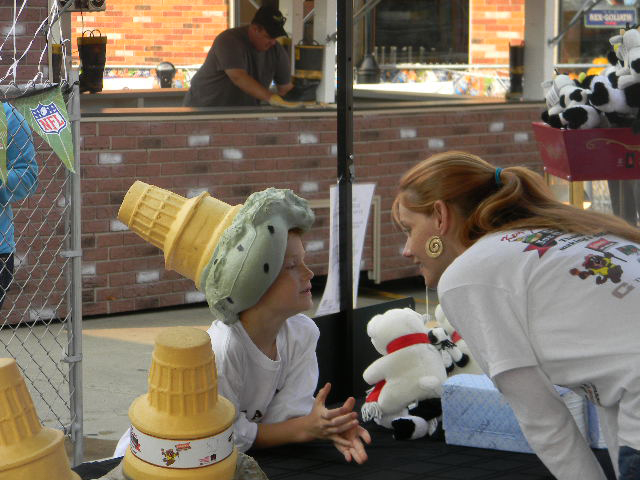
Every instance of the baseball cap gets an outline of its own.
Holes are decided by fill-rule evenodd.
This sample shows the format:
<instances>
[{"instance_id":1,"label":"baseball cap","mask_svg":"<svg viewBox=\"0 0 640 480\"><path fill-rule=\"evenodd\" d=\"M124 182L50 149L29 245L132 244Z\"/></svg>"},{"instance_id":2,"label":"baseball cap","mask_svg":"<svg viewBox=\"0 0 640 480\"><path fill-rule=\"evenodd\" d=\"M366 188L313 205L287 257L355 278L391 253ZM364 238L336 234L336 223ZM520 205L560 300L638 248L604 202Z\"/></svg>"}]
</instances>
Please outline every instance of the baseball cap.
<instances>
[{"instance_id":1,"label":"baseball cap","mask_svg":"<svg viewBox=\"0 0 640 480\"><path fill-rule=\"evenodd\" d=\"M272 38L277 38L283 36L287 36L287 34L283 27L286 21L286 19L279 10L269 6L263 6L258 9L251 23L253 23L262 26Z\"/></svg>"}]
</instances>

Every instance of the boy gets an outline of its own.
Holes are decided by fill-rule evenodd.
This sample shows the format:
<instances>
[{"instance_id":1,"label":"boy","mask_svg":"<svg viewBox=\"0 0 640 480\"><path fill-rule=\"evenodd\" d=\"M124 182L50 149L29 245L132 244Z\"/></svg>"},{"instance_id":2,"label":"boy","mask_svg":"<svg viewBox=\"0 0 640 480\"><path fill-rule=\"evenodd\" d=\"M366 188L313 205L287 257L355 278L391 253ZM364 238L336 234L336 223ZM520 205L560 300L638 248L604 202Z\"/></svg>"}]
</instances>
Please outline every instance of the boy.
<instances>
[{"instance_id":1,"label":"boy","mask_svg":"<svg viewBox=\"0 0 640 480\"><path fill-rule=\"evenodd\" d=\"M237 407L237 415L233 426L239 451L323 438L330 439L348 461L364 462L367 458L363 443L370 443L370 435L358 424L354 398L349 398L339 409L327 410L324 405L331 386L325 385L314 400L313 394L319 376L315 350L319 333L314 321L299 313L312 307L310 280L314 275L305 265L301 234L310 228L315 218L306 201L289 190L271 188L251 195L242 206L232 207L222 202L199 198L189 200L137 181L126 195L118 215L120 219L145 239L161 247L167 256L167 265L193 280L203 292L216 319L209 330L217 364L219 392ZM148 234L149 205L145 206L144 222L133 222L142 199L156 195L153 205L179 205L151 217L160 223L169 220L168 224L156 229L153 237ZM125 432L113 456L123 455L129 442L129 432ZM186 233L199 231L197 237Z\"/></svg>"},{"instance_id":2,"label":"boy","mask_svg":"<svg viewBox=\"0 0 640 480\"><path fill-rule=\"evenodd\" d=\"M351 396L340 408L329 410L323 405L330 390L330 384L325 384L314 400L313 395L318 379L318 368L315 350L319 332L314 322L301 312L312 308L311 285L312 273L304 262L304 251L300 230L294 229L289 231L282 270L257 304L239 313L239 321L233 322L224 318L214 321L209 329L217 364L219 392L237 406L238 414L234 425L235 441L240 451L324 438L331 440L347 461L365 462L367 458L363 443L370 443L369 433L360 426L353 408L355 401Z\"/></svg>"}]
</instances>

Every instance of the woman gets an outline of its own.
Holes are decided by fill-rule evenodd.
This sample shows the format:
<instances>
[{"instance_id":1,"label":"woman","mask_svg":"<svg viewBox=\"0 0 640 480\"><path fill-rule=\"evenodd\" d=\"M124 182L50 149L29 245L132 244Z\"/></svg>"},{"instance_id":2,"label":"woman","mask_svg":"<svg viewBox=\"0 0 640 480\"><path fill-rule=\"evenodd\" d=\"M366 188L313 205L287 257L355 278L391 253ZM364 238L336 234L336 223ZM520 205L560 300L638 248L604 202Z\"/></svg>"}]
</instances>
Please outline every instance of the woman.
<instances>
[{"instance_id":1,"label":"woman","mask_svg":"<svg viewBox=\"0 0 640 480\"><path fill-rule=\"evenodd\" d=\"M403 176L393 207L394 219L408 235L403 254L418 265L428 287L437 288L444 313L466 342L485 373L489 375L511 405L531 446L557 479L603 480L605 474L552 385L568 386L597 405L613 465L621 480L640 479L640 230L613 216L577 209L556 201L539 175L523 167L496 168L476 156L461 152L444 152L419 163Z\"/></svg>"}]
</instances>

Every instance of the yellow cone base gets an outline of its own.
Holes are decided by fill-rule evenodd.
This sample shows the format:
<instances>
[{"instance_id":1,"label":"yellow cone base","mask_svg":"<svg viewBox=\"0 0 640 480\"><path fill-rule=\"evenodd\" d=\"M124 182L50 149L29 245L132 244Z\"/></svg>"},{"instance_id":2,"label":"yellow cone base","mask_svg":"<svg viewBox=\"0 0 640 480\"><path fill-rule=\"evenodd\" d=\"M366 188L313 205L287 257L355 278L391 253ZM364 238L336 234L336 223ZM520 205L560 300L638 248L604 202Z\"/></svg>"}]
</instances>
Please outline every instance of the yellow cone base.
<instances>
[{"instance_id":1,"label":"yellow cone base","mask_svg":"<svg viewBox=\"0 0 640 480\"><path fill-rule=\"evenodd\" d=\"M230 224L242 205L231 206L210 196L205 192L189 200L172 192L137 180L127 192L118 213L118 218L143 239L163 250L167 269L171 269L194 281L200 287L200 277L204 268L209 262L221 235Z\"/></svg>"},{"instance_id":2,"label":"yellow cone base","mask_svg":"<svg viewBox=\"0 0 640 480\"><path fill-rule=\"evenodd\" d=\"M164 330L156 337L148 381L148 393L135 399L130 406L129 415L132 424L145 433L159 438L194 439L208 437L222 432L232 424L235 416L234 406L226 398L218 396L215 361L209 335L204 331L191 327L172 327Z\"/></svg>"},{"instance_id":3,"label":"yellow cone base","mask_svg":"<svg viewBox=\"0 0 640 480\"><path fill-rule=\"evenodd\" d=\"M148 393L135 399L129 410L129 417L133 426L143 434L158 438L188 441L202 439L218 435L231 427L235 416L235 407L225 398L218 395L215 361L209 336L206 332L192 327L172 327L164 330L156 337L148 383ZM123 471L126 477L132 480L181 479L187 480L232 480L235 471L237 459L237 450L234 446L231 455L218 463L201 467L181 469L164 466L156 460L155 452L144 450L145 443L141 441L143 452L151 456L142 455L139 459L128 449L123 462Z\"/></svg>"},{"instance_id":4,"label":"yellow cone base","mask_svg":"<svg viewBox=\"0 0 640 480\"><path fill-rule=\"evenodd\" d=\"M123 463L123 473L128 480L213 480L232 479L235 473L238 453L235 448L231 455L224 460L216 464L204 467L188 469L174 469L152 465L141 460L136 457L128 449L125 455Z\"/></svg>"},{"instance_id":5,"label":"yellow cone base","mask_svg":"<svg viewBox=\"0 0 640 480\"><path fill-rule=\"evenodd\" d=\"M71 470L69 465L64 447L64 436L61 431L43 428L39 434L21 443L19 450L38 452L33 458L26 458L20 463L0 472L0 480L45 480L49 479L70 480L80 480L79 476ZM13 452L19 449L15 447L11 449L0 448L0 455L15 455ZM41 445L48 445L44 450Z\"/></svg>"},{"instance_id":6,"label":"yellow cone base","mask_svg":"<svg viewBox=\"0 0 640 480\"><path fill-rule=\"evenodd\" d=\"M34 409L33 402L22 376L13 358L0 358L0 480L80 480L79 476L71 471L64 447L64 436L61 431L42 427Z\"/></svg>"}]
</instances>

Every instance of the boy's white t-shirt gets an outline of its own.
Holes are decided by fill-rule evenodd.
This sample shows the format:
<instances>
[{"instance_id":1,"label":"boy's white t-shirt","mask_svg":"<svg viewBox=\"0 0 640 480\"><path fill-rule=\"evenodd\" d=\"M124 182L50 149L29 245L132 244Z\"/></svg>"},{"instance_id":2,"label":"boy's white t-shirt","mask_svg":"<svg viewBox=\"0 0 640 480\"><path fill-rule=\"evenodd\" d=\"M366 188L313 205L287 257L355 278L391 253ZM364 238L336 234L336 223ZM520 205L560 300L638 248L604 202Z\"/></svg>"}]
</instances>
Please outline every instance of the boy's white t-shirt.
<instances>
[{"instance_id":1,"label":"boy's white t-shirt","mask_svg":"<svg viewBox=\"0 0 640 480\"><path fill-rule=\"evenodd\" d=\"M218 377L218 393L232 402L237 409L234 424L234 438L238 450L243 452L249 449L255 441L258 423L274 423L308 414L312 408L318 380L318 365L315 351L320 332L314 321L302 313L288 318L278 333L276 340L278 359L274 362L255 346L239 321L229 326L216 319L207 331L211 338ZM128 429L119 441L113 457L123 456L131 441Z\"/></svg>"},{"instance_id":2,"label":"boy's white t-shirt","mask_svg":"<svg viewBox=\"0 0 640 480\"><path fill-rule=\"evenodd\" d=\"M239 321L230 326L216 320L208 330L212 342L218 375L218 393L231 401L237 410L234 426L235 441L239 450L243 452L249 449L255 441L258 423L275 423L308 414L312 408L318 380L318 366L316 354L316 347L319 336L319 331L314 321L305 315L299 314L289 318L282 326L276 338L278 357L274 362L256 347Z\"/></svg>"},{"instance_id":3,"label":"boy's white t-shirt","mask_svg":"<svg viewBox=\"0 0 640 480\"><path fill-rule=\"evenodd\" d=\"M539 367L552 383L570 388L605 409L620 409L617 425L608 425L615 429L621 445L640 447L640 417L637 412L640 396L640 245L609 234L585 235L539 229L497 233L484 236L451 263L440 279L438 293L445 315L465 340L476 360L490 377L521 367Z\"/></svg>"}]
</instances>

